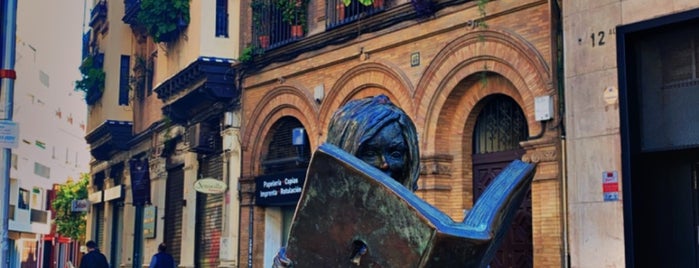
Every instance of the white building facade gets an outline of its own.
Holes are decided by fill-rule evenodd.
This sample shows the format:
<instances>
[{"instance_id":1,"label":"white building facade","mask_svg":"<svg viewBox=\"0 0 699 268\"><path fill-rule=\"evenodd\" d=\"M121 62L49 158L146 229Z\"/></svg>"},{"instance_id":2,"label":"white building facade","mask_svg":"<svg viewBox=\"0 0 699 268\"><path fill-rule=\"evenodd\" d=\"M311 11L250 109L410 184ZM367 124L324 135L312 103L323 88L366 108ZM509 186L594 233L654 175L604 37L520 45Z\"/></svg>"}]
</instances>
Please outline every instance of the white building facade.
<instances>
[{"instance_id":1,"label":"white building facade","mask_svg":"<svg viewBox=\"0 0 699 268\"><path fill-rule=\"evenodd\" d=\"M84 137L86 125L86 106L81 93L74 91L74 82L80 78L78 69L80 50L80 18L71 18L80 15L80 11L70 11L76 8L83 10L83 3L48 3L30 0L18 1L15 68L17 75L14 87L13 118L19 129L18 146L12 149L10 176L9 231L11 267L63 267L73 249L68 248L65 238L59 240L52 227L51 203L56 185L63 184L69 179L78 180L81 174L89 171L90 154ZM65 36L77 35L74 39Z\"/></svg>"}]
</instances>

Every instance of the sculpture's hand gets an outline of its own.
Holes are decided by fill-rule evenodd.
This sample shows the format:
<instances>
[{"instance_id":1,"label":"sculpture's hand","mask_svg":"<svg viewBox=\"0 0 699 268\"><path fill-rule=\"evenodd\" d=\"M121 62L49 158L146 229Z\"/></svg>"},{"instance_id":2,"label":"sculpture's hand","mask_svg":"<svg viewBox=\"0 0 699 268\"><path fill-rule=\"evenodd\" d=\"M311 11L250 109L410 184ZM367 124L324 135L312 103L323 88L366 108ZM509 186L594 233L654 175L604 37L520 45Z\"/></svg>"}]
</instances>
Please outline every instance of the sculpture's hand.
<instances>
[{"instance_id":1,"label":"sculpture's hand","mask_svg":"<svg viewBox=\"0 0 699 268\"><path fill-rule=\"evenodd\" d=\"M273 262L273 268L290 268L294 267L293 265L293 261L286 256L286 248L284 247L283 246L275 256Z\"/></svg>"}]
</instances>

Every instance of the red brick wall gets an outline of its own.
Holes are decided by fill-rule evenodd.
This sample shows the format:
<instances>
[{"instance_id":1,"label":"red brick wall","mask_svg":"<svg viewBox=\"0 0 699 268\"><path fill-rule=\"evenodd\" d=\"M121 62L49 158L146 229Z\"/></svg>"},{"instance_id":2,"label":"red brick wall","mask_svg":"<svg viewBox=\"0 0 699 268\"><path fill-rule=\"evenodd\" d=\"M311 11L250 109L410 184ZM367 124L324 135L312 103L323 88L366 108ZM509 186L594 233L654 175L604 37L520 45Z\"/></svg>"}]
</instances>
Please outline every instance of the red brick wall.
<instances>
[{"instance_id":1,"label":"red brick wall","mask_svg":"<svg viewBox=\"0 0 699 268\"><path fill-rule=\"evenodd\" d=\"M422 189L416 193L458 221L463 218L463 210L472 207L471 136L482 98L495 93L508 95L520 105L528 121L530 135L534 136L541 131L541 125L533 119L533 98L542 95L555 95L552 55L550 10L547 1L514 1L498 0L488 5L488 30L469 27L466 20L479 17L477 9L472 3L443 10L435 19L411 23L376 33L366 34L346 44L322 49L309 56L302 55L292 62L276 64L244 80L243 173L247 178L259 174L259 163L263 152L262 143L272 124L282 116L290 115L299 119L307 130L312 149L323 143L329 118L339 106L351 99L382 93L387 95L410 115L418 129L424 168L419 184ZM559 159L545 159L547 168L536 173L549 179L536 181L532 187L534 259L536 267L559 267L561 262L561 211L559 181ZM257 207L255 218L255 267L261 267L264 231L263 210ZM530 155L541 149L557 150L557 127L549 125L544 140L536 146L524 146ZM241 263L247 263L247 212L241 214ZM312 90L318 86L324 86L326 96L321 103L315 103ZM410 56L418 51L420 55L420 66L410 67ZM493 73L485 84L480 81L480 74L486 69Z\"/></svg>"}]
</instances>

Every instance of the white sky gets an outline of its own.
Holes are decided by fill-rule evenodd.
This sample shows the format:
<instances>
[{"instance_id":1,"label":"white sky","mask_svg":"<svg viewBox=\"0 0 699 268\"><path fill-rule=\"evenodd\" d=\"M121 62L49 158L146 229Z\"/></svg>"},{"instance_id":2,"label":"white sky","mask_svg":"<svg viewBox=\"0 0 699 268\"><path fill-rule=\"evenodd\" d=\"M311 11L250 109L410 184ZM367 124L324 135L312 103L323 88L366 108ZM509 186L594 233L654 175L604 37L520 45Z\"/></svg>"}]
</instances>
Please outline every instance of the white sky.
<instances>
[{"instance_id":1,"label":"white sky","mask_svg":"<svg viewBox=\"0 0 699 268\"><path fill-rule=\"evenodd\" d=\"M81 58L81 53L85 0L17 0L18 5L17 18L17 34L19 41L29 44L37 50L38 60L40 64L51 77L51 83L57 82L62 85L65 80L71 83L80 78L78 68Z\"/></svg>"}]
</instances>

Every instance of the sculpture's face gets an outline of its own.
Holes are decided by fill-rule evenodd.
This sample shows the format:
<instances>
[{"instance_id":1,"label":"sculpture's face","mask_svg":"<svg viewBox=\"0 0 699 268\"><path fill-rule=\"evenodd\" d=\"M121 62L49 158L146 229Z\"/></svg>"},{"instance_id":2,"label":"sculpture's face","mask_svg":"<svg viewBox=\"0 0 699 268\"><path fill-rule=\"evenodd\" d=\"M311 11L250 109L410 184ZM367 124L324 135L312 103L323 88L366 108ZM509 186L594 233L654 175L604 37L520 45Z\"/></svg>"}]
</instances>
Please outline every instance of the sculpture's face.
<instances>
[{"instance_id":1,"label":"sculpture's face","mask_svg":"<svg viewBox=\"0 0 699 268\"><path fill-rule=\"evenodd\" d=\"M405 140L402 135L402 129L398 123L394 122L384 127L371 138L362 144L358 150L356 156L362 160L378 168L383 172L396 180L406 186L405 180L407 175L405 170L408 162L408 147Z\"/></svg>"}]
</instances>

